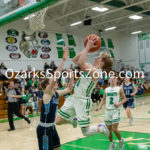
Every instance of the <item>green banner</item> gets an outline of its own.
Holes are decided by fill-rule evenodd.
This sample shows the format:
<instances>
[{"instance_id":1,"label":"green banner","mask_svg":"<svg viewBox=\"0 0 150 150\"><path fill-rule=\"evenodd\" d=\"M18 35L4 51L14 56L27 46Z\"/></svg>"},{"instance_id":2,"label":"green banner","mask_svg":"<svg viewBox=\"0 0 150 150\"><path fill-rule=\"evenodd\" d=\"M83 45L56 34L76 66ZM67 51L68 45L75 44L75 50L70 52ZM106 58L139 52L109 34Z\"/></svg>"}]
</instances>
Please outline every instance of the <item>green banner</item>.
<instances>
[{"instance_id":1,"label":"green banner","mask_svg":"<svg viewBox=\"0 0 150 150\"><path fill-rule=\"evenodd\" d=\"M63 58L63 47L57 47L58 57L59 58Z\"/></svg>"},{"instance_id":2,"label":"green banner","mask_svg":"<svg viewBox=\"0 0 150 150\"><path fill-rule=\"evenodd\" d=\"M64 40L62 34L56 33L57 45L64 45Z\"/></svg>"},{"instance_id":3,"label":"green banner","mask_svg":"<svg viewBox=\"0 0 150 150\"><path fill-rule=\"evenodd\" d=\"M67 34L68 40L68 45L71 46L76 46L76 43L74 38L73 35L71 35Z\"/></svg>"},{"instance_id":4,"label":"green banner","mask_svg":"<svg viewBox=\"0 0 150 150\"><path fill-rule=\"evenodd\" d=\"M142 67L146 65L143 64L150 64L150 33L142 33L144 34L139 34L138 37L138 45L139 59L139 63L141 68L144 68Z\"/></svg>"},{"instance_id":5,"label":"green banner","mask_svg":"<svg viewBox=\"0 0 150 150\"><path fill-rule=\"evenodd\" d=\"M114 47L113 43L111 39L107 39L108 44L108 48L110 48L114 49Z\"/></svg>"},{"instance_id":6,"label":"green banner","mask_svg":"<svg viewBox=\"0 0 150 150\"><path fill-rule=\"evenodd\" d=\"M105 48L106 46L104 39L105 38L101 38L101 48Z\"/></svg>"},{"instance_id":7,"label":"green banner","mask_svg":"<svg viewBox=\"0 0 150 150\"><path fill-rule=\"evenodd\" d=\"M76 56L76 52L75 52L74 48L69 48L69 57L72 58Z\"/></svg>"}]
</instances>

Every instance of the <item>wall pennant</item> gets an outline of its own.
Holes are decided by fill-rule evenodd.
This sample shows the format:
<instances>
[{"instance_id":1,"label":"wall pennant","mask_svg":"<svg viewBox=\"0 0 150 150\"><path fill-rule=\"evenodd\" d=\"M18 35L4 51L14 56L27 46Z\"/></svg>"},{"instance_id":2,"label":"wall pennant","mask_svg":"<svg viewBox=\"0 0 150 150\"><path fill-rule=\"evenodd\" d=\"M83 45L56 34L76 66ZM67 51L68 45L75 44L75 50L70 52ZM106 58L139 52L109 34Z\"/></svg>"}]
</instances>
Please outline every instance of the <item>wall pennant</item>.
<instances>
[{"instance_id":1,"label":"wall pennant","mask_svg":"<svg viewBox=\"0 0 150 150\"><path fill-rule=\"evenodd\" d=\"M48 54L42 54L39 56L43 59L49 59L50 57L50 55Z\"/></svg>"},{"instance_id":2,"label":"wall pennant","mask_svg":"<svg viewBox=\"0 0 150 150\"><path fill-rule=\"evenodd\" d=\"M16 60L21 58L21 55L18 53L10 53L9 57L12 59L15 59Z\"/></svg>"},{"instance_id":3,"label":"wall pennant","mask_svg":"<svg viewBox=\"0 0 150 150\"><path fill-rule=\"evenodd\" d=\"M17 43L17 39L13 37L7 37L6 40L6 42L10 44L14 44Z\"/></svg>"}]
</instances>

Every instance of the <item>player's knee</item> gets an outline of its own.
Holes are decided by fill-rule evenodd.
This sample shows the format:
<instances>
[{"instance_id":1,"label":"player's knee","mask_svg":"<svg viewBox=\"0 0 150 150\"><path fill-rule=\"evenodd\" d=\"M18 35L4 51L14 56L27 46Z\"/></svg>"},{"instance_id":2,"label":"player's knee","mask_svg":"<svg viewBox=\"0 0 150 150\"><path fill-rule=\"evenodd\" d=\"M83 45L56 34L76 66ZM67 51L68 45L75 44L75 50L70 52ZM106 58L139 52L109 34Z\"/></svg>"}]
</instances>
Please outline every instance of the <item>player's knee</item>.
<instances>
[{"instance_id":1,"label":"player's knee","mask_svg":"<svg viewBox=\"0 0 150 150\"><path fill-rule=\"evenodd\" d=\"M113 132L117 132L117 128L112 127Z\"/></svg>"}]
</instances>

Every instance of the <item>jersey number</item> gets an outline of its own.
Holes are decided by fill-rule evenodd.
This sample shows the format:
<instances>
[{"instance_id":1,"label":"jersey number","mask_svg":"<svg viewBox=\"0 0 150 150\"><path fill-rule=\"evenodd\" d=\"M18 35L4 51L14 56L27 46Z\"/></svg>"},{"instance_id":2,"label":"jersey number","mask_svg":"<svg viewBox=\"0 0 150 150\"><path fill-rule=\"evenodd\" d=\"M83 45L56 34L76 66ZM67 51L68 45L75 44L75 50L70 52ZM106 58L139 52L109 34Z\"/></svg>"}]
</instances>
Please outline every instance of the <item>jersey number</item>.
<instances>
[{"instance_id":1,"label":"jersey number","mask_svg":"<svg viewBox=\"0 0 150 150\"><path fill-rule=\"evenodd\" d=\"M110 97L110 103L111 105L114 104L113 99L113 97Z\"/></svg>"},{"instance_id":2,"label":"jersey number","mask_svg":"<svg viewBox=\"0 0 150 150\"><path fill-rule=\"evenodd\" d=\"M126 95L130 95L130 90L126 90Z\"/></svg>"}]
</instances>

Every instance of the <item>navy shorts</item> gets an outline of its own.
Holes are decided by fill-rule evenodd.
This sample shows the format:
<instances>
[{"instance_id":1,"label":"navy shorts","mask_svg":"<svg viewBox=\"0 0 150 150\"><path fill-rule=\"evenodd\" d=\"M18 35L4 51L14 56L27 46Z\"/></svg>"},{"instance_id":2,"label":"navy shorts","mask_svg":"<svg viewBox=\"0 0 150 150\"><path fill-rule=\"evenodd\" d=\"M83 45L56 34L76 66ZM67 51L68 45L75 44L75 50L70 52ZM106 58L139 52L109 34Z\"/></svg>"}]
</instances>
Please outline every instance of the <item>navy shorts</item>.
<instances>
[{"instance_id":1,"label":"navy shorts","mask_svg":"<svg viewBox=\"0 0 150 150\"><path fill-rule=\"evenodd\" d=\"M52 149L57 148L61 146L60 141L60 139L56 130L55 126L51 127L46 128L46 134L48 137L48 143L49 149L47 150L54 150ZM37 136L38 140L39 150L43 150L43 138L45 130L45 127L41 127L40 124L37 128Z\"/></svg>"},{"instance_id":2,"label":"navy shorts","mask_svg":"<svg viewBox=\"0 0 150 150\"><path fill-rule=\"evenodd\" d=\"M134 108L134 99L128 99L130 100L126 100L128 101L124 103L123 106L126 110L127 107L132 108Z\"/></svg>"}]
</instances>

